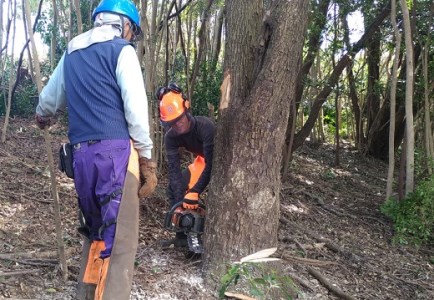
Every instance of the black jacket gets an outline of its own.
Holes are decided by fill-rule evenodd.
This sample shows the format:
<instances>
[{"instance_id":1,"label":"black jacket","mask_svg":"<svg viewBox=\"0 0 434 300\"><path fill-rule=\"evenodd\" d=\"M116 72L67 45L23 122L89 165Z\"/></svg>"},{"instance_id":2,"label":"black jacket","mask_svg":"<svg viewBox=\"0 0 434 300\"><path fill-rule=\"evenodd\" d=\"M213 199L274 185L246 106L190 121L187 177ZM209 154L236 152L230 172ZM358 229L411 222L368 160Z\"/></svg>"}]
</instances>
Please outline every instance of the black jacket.
<instances>
[{"instance_id":1,"label":"black jacket","mask_svg":"<svg viewBox=\"0 0 434 300\"><path fill-rule=\"evenodd\" d=\"M191 124L190 130L183 134L178 134L170 128L165 135L165 143L169 172L169 185L174 194L175 199L177 202L182 200L186 191L183 188L182 180L181 161L179 153L179 148L184 148L196 155L204 156L206 166L198 181L190 191L193 192L202 193L208 184L210 180L212 165L214 143L214 139L216 128L214 122L207 117L199 116L195 117L188 114Z\"/></svg>"}]
</instances>

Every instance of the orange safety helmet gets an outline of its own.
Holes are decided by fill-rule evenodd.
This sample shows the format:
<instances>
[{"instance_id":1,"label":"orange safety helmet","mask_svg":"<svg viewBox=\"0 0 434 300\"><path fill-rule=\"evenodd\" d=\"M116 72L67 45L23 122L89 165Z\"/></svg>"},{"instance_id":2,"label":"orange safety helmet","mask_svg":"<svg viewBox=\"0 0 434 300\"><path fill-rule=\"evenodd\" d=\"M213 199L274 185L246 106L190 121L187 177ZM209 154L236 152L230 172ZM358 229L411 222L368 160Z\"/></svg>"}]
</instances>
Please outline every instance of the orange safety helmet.
<instances>
[{"instance_id":1,"label":"orange safety helmet","mask_svg":"<svg viewBox=\"0 0 434 300\"><path fill-rule=\"evenodd\" d=\"M189 109L189 102L186 97L182 92L181 88L180 88L174 83L170 83L168 87L162 87L158 89L157 93L157 97L160 101L159 103L160 119L162 123L168 125L177 121L181 117L183 116L185 112Z\"/></svg>"}]
</instances>

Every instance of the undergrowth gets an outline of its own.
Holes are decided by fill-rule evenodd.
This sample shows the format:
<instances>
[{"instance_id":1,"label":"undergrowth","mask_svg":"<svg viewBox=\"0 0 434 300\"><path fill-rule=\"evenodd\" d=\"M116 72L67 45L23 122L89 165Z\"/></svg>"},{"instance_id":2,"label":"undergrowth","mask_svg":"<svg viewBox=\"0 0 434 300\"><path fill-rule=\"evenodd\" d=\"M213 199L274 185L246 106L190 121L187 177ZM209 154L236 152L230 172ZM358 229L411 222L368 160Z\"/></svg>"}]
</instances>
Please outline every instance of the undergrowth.
<instances>
[{"instance_id":1,"label":"undergrowth","mask_svg":"<svg viewBox=\"0 0 434 300\"><path fill-rule=\"evenodd\" d=\"M434 241L434 176L430 177L417 186L418 187L403 200L398 202L395 198L388 199L381 207L382 213L391 218L394 224L395 234L393 240L395 243L419 246Z\"/></svg>"}]
</instances>

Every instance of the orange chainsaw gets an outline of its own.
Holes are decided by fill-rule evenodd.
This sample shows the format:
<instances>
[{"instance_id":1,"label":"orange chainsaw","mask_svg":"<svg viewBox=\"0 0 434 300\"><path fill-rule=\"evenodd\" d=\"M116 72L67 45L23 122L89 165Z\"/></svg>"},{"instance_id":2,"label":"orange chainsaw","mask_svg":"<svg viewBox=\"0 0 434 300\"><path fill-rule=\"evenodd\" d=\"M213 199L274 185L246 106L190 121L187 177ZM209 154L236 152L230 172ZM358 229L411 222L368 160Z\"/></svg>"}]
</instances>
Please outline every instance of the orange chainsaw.
<instances>
[{"instance_id":1,"label":"orange chainsaw","mask_svg":"<svg viewBox=\"0 0 434 300\"><path fill-rule=\"evenodd\" d=\"M184 232L187 236L188 246L189 250L197 254L203 253L203 249L202 234L204 230L205 216L205 205L202 203L200 203L198 208L193 210L183 208L182 202L177 203L166 213L164 225L165 228L171 231L178 232Z\"/></svg>"}]
</instances>

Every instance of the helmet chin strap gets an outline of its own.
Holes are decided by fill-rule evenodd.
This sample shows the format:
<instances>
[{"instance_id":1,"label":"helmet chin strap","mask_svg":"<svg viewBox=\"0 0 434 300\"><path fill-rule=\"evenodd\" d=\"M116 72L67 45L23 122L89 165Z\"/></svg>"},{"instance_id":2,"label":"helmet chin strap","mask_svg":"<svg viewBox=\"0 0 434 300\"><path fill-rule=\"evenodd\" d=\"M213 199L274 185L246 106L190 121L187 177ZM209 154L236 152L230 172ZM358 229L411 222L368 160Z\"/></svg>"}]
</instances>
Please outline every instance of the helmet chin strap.
<instances>
[{"instance_id":1,"label":"helmet chin strap","mask_svg":"<svg viewBox=\"0 0 434 300\"><path fill-rule=\"evenodd\" d=\"M125 39L124 34L124 28L125 24L124 22L124 18L121 14L120 18L121 20L121 38Z\"/></svg>"}]
</instances>

